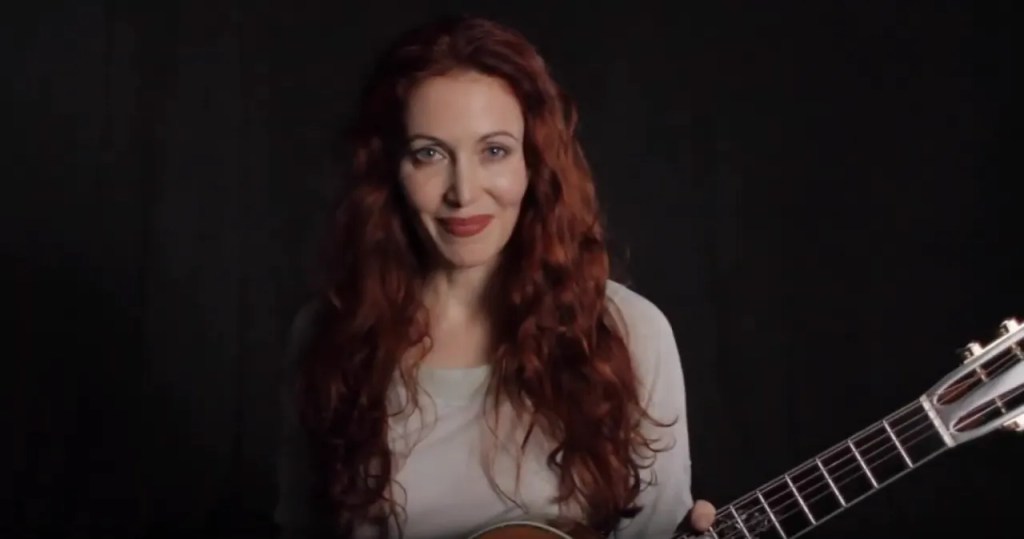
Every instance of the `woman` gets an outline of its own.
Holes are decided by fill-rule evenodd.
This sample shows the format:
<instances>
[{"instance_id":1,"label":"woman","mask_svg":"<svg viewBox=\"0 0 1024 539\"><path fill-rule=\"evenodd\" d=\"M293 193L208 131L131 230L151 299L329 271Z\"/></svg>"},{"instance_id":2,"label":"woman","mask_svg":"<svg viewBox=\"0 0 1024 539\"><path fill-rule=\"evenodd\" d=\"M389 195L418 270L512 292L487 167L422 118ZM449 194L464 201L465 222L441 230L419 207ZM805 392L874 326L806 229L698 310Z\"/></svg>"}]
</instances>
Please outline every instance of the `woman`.
<instances>
[{"instance_id":1,"label":"woman","mask_svg":"<svg viewBox=\"0 0 1024 539\"><path fill-rule=\"evenodd\" d=\"M364 91L352 137L354 151L353 186L339 211L333 243L336 249L323 299L299 316L291 342L296 384L289 386L277 521L286 534L338 533L342 536L466 537L491 524L514 519L562 517L623 538L668 537L684 518L698 530L709 527L715 510L703 501L691 512L689 447L683 378L672 331L666 317L652 303L609 278L608 260L590 171L575 137L575 107L552 80L536 50L518 33L483 19L459 18L421 27L405 35L383 56Z\"/></svg>"}]
</instances>

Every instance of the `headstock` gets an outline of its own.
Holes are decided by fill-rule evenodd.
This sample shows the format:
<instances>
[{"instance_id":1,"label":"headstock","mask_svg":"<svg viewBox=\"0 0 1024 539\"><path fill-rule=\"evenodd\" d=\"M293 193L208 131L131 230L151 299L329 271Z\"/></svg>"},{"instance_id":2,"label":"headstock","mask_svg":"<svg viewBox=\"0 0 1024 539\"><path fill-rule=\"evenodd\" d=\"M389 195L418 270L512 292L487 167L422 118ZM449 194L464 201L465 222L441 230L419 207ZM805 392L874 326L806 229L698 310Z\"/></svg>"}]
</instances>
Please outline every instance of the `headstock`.
<instances>
[{"instance_id":1,"label":"headstock","mask_svg":"<svg viewBox=\"0 0 1024 539\"><path fill-rule=\"evenodd\" d=\"M1016 319L1010 317L1000 324L997 337L987 343L971 342L961 350L963 364L948 374L925 393L921 399L931 413L932 419L944 434L948 445L956 445L982 436L997 429L1024 431L1024 325Z\"/></svg>"}]
</instances>

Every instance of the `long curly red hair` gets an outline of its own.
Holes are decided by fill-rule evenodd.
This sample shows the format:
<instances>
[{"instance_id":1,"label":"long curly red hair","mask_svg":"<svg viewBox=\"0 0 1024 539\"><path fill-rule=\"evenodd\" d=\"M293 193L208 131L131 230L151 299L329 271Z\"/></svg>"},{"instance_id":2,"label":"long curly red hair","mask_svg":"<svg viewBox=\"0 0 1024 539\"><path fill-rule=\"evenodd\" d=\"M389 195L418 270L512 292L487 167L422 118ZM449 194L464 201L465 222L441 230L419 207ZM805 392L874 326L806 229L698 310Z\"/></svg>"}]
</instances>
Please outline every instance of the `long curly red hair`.
<instances>
[{"instance_id":1,"label":"long curly red hair","mask_svg":"<svg viewBox=\"0 0 1024 539\"><path fill-rule=\"evenodd\" d=\"M502 255L494 289L500 291L492 321L499 346L494 350L489 402L508 404L529 433L540 433L554 445L547 462L558 478L558 503L574 503L592 528L607 529L639 510L634 503L643 485L640 470L647 466L643 453L656 450L640 430L641 421L652 420L641 407L640 392L622 327L606 300L609 260L591 172L575 135L577 117L574 103L554 81L536 49L518 32L482 18L460 17L417 28L398 39L377 64L362 95L349 143L354 152L351 189L340 205L330 241L335 253L328 266L329 317L315 348L303 361L300 389L302 416L319 458L321 484L337 524L345 530L360 522L384 523L401 511L392 495L393 465L388 440L388 390L398 380L415 396L415 366L403 361L413 348L428 341L429 329L422 294L428 256L415 231L398 181L397 168L404 141L403 114L407 96L419 81L458 70L472 70L503 79L518 97L526 121L525 152L530 179L518 223Z\"/></svg>"}]
</instances>

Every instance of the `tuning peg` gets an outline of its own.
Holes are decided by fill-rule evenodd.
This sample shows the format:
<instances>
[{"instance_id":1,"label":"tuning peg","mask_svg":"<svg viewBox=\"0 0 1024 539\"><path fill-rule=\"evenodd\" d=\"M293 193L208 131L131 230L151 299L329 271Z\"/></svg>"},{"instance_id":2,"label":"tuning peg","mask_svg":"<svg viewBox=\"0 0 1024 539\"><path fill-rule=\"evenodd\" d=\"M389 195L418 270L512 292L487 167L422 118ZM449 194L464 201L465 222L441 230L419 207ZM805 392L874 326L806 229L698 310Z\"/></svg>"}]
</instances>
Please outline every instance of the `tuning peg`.
<instances>
[{"instance_id":1,"label":"tuning peg","mask_svg":"<svg viewBox=\"0 0 1024 539\"><path fill-rule=\"evenodd\" d=\"M1015 431L1020 432L1024 431L1024 413L1004 424L1004 428Z\"/></svg>"},{"instance_id":2,"label":"tuning peg","mask_svg":"<svg viewBox=\"0 0 1024 539\"><path fill-rule=\"evenodd\" d=\"M972 341L966 346L960 350L960 354L963 359L965 363L983 351L981 344L975 341Z\"/></svg>"},{"instance_id":3,"label":"tuning peg","mask_svg":"<svg viewBox=\"0 0 1024 539\"><path fill-rule=\"evenodd\" d=\"M1014 331L1020 327L1020 322L1014 318L1009 318L1000 323L1000 335L1005 335L1010 333Z\"/></svg>"}]
</instances>

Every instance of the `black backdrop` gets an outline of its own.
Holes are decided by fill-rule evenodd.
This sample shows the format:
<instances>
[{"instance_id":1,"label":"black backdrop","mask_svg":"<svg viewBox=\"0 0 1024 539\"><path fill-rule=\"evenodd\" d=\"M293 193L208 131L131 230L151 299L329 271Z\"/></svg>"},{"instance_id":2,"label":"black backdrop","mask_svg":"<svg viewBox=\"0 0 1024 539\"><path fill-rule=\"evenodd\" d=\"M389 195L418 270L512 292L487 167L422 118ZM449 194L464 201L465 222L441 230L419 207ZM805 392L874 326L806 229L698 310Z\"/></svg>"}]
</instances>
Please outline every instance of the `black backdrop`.
<instances>
[{"instance_id":1,"label":"black backdrop","mask_svg":"<svg viewBox=\"0 0 1024 539\"><path fill-rule=\"evenodd\" d=\"M357 83L375 52L400 29L447 9L470 8L518 26L536 42L582 108L582 137L594 166L617 252L627 254L630 283L666 311L676 330L689 386L697 494L723 504L913 399L958 363L954 351L971 339L989 339L1003 316L1024 314L1024 258L1019 254L1020 164L1010 154L1020 116L1012 115L1011 3L874 2L592 4L521 2L481 7L469 2L255 2L49 2L8 7L3 18L11 112L3 197L3 282L7 285L8 347L5 386L1 534L14 537L269 537L281 351L291 318L309 295L307 278L335 182L327 158L337 122L349 114ZM959 535L1018 527L1023 439L1006 433L954 450L814 531L814 537Z\"/></svg>"}]
</instances>

